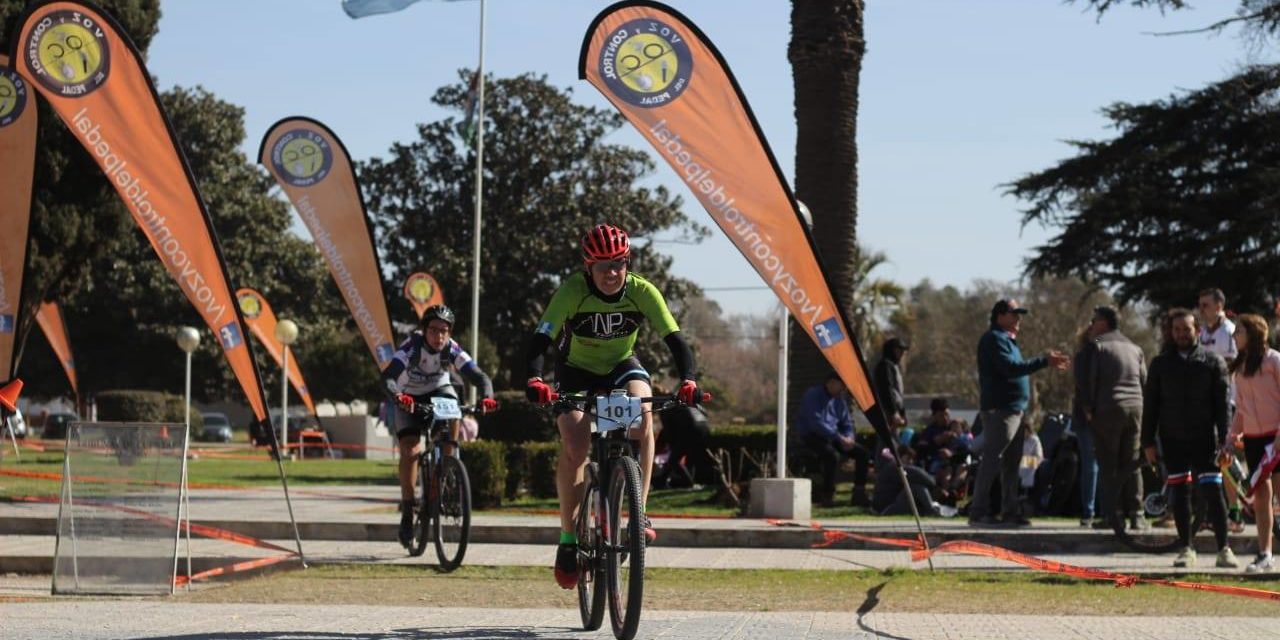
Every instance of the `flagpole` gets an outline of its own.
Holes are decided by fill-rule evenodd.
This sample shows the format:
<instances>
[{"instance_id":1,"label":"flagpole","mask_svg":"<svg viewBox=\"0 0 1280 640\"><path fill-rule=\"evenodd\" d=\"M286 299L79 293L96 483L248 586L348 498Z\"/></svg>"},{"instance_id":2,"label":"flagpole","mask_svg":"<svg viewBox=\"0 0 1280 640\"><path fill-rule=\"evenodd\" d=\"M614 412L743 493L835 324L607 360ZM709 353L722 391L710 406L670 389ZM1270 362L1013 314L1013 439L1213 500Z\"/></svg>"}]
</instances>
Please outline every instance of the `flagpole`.
<instances>
[{"instance_id":1,"label":"flagpole","mask_svg":"<svg viewBox=\"0 0 1280 640\"><path fill-rule=\"evenodd\" d=\"M471 309L471 354L473 358L478 357L479 349L479 316L480 270L483 177L484 133L485 111L485 77L484 73L486 0L480 0L479 55L477 74L477 113L476 134L477 142L473 234L473 257ZM477 389L471 384L468 403L475 404Z\"/></svg>"}]
</instances>

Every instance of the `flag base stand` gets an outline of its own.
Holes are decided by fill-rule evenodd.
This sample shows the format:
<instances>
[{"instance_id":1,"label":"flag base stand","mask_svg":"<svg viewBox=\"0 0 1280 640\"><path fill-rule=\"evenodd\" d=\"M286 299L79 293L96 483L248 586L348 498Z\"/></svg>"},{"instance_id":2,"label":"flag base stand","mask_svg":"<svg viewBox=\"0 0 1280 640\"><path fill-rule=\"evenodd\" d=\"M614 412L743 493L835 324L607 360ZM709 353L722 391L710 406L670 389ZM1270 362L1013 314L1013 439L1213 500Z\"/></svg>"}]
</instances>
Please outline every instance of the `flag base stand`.
<instances>
[{"instance_id":1,"label":"flag base stand","mask_svg":"<svg viewBox=\"0 0 1280 640\"><path fill-rule=\"evenodd\" d=\"M811 517L811 480L807 478L753 478L750 483L750 492L749 515L755 518L770 518L808 521Z\"/></svg>"}]
</instances>

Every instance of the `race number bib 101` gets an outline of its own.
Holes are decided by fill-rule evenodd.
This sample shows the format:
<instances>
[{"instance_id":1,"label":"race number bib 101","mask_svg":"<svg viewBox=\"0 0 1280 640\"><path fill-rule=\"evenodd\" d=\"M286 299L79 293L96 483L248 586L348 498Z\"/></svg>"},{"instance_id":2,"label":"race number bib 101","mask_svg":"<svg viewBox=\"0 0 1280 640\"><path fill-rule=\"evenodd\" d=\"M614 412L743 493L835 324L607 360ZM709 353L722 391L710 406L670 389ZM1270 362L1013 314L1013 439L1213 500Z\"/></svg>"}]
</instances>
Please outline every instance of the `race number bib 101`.
<instances>
[{"instance_id":1,"label":"race number bib 101","mask_svg":"<svg viewBox=\"0 0 1280 640\"><path fill-rule=\"evenodd\" d=\"M595 431L600 432L605 432L630 426L637 422L641 415L641 403L638 397L624 395L597 396L596 403L596 422Z\"/></svg>"},{"instance_id":2,"label":"race number bib 101","mask_svg":"<svg viewBox=\"0 0 1280 640\"><path fill-rule=\"evenodd\" d=\"M437 397L432 397L433 415L436 420L443 420L460 419L462 416L457 400L451 398Z\"/></svg>"}]
</instances>

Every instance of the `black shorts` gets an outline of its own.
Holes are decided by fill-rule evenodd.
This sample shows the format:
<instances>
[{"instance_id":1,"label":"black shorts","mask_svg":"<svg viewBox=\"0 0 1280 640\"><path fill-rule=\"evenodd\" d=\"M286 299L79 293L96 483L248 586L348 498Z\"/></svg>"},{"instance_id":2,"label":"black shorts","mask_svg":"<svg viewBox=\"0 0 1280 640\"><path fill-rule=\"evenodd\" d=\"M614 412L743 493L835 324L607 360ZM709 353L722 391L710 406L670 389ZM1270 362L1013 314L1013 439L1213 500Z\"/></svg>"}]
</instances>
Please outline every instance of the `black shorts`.
<instances>
[{"instance_id":1,"label":"black shorts","mask_svg":"<svg viewBox=\"0 0 1280 640\"><path fill-rule=\"evenodd\" d=\"M1265 455L1265 450L1268 445L1275 441L1275 434L1256 436L1257 437L1243 436L1243 442L1246 462L1249 474L1252 474L1259 466Z\"/></svg>"},{"instance_id":2,"label":"black shorts","mask_svg":"<svg viewBox=\"0 0 1280 640\"><path fill-rule=\"evenodd\" d=\"M394 407L396 434L397 439L408 436L421 436L425 434L428 426L424 420L403 410L398 406ZM413 396L415 403L429 403L431 397L444 397L458 399L456 392L452 386L445 386L426 394Z\"/></svg>"},{"instance_id":3,"label":"black shorts","mask_svg":"<svg viewBox=\"0 0 1280 640\"><path fill-rule=\"evenodd\" d=\"M636 357L632 355L621 362L605 375L599 375L570 365L561 365L557 367L557 390L561 393L589 393L624 388L627 382L634 380L642 380L648 383L652 379ZM573 409L557 409L557 413L567 413ZM580 406L577 410L583 410Z\"/></svg>"}]
</instances>

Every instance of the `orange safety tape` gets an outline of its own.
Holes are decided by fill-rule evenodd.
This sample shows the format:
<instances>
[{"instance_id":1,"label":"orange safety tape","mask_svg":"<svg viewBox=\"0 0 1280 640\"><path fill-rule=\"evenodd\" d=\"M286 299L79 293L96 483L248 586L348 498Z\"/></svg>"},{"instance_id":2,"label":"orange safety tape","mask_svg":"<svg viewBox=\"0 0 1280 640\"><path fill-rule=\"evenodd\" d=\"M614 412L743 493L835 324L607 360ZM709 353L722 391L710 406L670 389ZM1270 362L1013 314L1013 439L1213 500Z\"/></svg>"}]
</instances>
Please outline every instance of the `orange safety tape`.
<instances>
[{"instance_id":1,"label":"orange safety tape","mask_svg":"<svg viewBox=\"0 0 1280 640\"><path fill-rule=\"evenodd\" d=\"M72 479L79 482L102 484L117 484L155 486L174 488L179 487L178 483L131 479L73 475ZM64 478L61 473L12 470L0 469L0 476L6 476L33 479L60 481ZM245 487L207 483L188 482L188 488L232 490L245 490Z\"/></svg>"},{"instance_id":2,"label":"orange safety tape","mask_svg":"<svg viewBox=\"0 0 1280 640\"><path fill-rule=\"evenodd\" d=\"M1137 584L1148 584L1280 602L1280 592L1228 585L1219 585L1143 577L1078 566L1020 553L997 546L966 540L948 541L928 549L921 540L883 538L827 529L815 520L807 527L823 532L824 542L814 543L813 548L823 548L839 540L849 538L881 544L911 548L910 555L913 562L918 562L939 553L951 553L983 556L1012 562L1038 571L1061 574L1084 579L1111 581L1119 588L1131 587ZM780 526L805 526L798 523L780 520L768 520L769 524Z\"/></svg>"},{"instance_id":3,"label":"orange safety tape","mask_svg":"<svg viewBox=\"0 0 1280 640\"><path fill-rule=\"evenodd\" d=\"M185 576L176 576L174 582L175 587L184 586L189 582L208 579L222 575L228 575L271 565L290 560L300 559L295 552L289 554L239 562L234 564L216 568L197 573L189 578Z\"/></svg>"},{"instance_id":4,"label":"orange safety tape","mask_svg":"<svg viewBox=\"0 0 1280 640\"><path fill-rule=\"evenodd\" d=\"M297 554L286 548L250 536L227 530L200 524L190 523L191 533L202 537L230 542L243 545ZM116 511L133 515L168 526L180 524L177 519L122 505L102 502L96 500L81 498L76 501L77 504ZM16 502L58 503L61 499L45 496L17 496L9 499ZM188 520L183 520L181 524L188 524Z\"/></svg>"}]
</instances>

